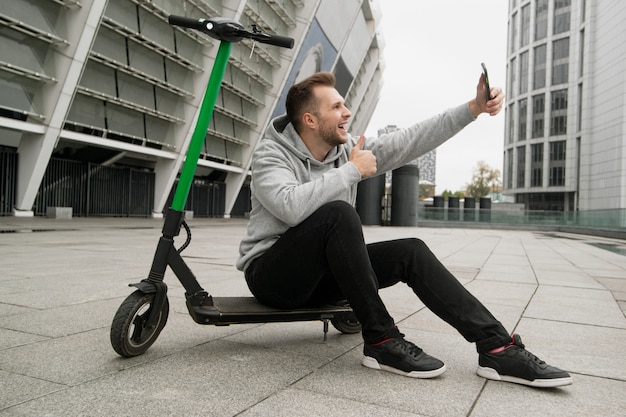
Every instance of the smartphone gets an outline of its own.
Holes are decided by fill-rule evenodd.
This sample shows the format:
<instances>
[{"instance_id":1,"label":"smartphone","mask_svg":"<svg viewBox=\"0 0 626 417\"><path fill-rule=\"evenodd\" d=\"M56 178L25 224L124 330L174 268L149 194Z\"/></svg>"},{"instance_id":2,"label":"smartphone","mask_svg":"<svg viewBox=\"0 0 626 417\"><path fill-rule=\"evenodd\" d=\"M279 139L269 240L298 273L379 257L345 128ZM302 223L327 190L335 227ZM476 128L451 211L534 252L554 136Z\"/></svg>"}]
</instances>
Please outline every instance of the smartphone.
<instances>
[{"instance_id":1,"label":"smartphone","mask_svg":"<svg viewBox=\"0 0 626 417\"><path fill-rule=\"evenodd\" d=\"M491 100L490 93L490 86L487 69L485 64L483 63L481 63L482 69L485 77L486 91L486 99L487 101Z\"/></svg>"}]
</instances>

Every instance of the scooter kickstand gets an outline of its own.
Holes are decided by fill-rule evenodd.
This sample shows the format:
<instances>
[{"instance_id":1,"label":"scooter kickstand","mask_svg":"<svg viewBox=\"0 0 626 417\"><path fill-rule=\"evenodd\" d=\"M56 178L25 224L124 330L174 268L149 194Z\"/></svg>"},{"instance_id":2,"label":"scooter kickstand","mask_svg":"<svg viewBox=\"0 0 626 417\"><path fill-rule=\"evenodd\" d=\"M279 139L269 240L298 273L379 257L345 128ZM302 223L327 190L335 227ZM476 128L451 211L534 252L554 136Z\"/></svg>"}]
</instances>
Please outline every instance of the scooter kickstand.
<instances>
[{"instance_id":1,"label":"scooter kickstand","mask_svg":"<svg viewBox=\"0 0 626 417\"><path fill-rule=\"evenodd\" d=\"M326 344L327 340L327 335L329 327L329 319L322 319L323 323L323 343Z\"/></svg>"}]
</instances>

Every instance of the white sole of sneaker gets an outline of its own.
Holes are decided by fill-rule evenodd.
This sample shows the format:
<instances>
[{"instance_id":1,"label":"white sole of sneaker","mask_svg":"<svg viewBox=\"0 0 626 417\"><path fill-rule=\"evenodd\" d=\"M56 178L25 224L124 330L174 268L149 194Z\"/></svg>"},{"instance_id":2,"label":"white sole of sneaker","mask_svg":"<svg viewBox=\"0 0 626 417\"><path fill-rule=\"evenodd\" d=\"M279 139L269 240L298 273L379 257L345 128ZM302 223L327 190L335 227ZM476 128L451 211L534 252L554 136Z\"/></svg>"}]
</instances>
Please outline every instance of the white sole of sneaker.
<instances>
[{"instance_id":1,"label":"white sole of sneaker","mask_svg":"<svg viewBox=\"0 0 626 417\"><path fill-rule=\"evenodd\" d=\"M363 366L373 369L381 370L397 374L408 377L415 378L425 379L437 377L445 372L446 368L445 364L440 368L434 370L426 371L414 371L406 372L383 364L379 364L377 360L371 357L364 356L361 362Z\"/></svg>"},{"instance_id":2,"label":"white sole of sneaker","mask_svg":"<svg viewBox=\"0 0 626 417\"><path fill-rule=\"evenodd\" d=\"M504 375L500 375L497 371L492 368L478 366L476 374L487 379L515 383L540 388L551 388L570 385L574 382L571 377L564 378L546 379L527 380L520 378Z\"/></svg>"}]
</instances>

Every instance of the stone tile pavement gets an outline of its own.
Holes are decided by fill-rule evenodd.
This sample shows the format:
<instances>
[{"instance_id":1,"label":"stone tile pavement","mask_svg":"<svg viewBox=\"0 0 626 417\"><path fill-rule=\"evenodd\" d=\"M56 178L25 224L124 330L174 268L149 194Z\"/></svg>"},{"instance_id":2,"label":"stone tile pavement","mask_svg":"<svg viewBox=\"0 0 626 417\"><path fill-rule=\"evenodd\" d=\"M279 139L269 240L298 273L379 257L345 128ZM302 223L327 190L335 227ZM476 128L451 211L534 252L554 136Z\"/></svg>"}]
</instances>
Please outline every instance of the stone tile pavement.
<instances>
[{"instance_id":1,"label":"stone tile pavement","mask_svg":"<svg viewBox=\"0 0 626 417\"><path fill-rule=\"evenodd\" d=\"M575 380L572 386L545 390L485 380L475 375L477 360L476 350L449 326L426 309L407 287L400 285L381 291L386 304L407 337L448 364L447 372L434 380L415 380L361 367L362 341L359 335L344 335L331 328L327 343L323 343L321 322L238 325L220 327L196 325L187 312L182 288L172 273L166 275L171 310L168 323L154 345L144 355L124 360L113 351L109 341L110 321L121 303L132 291L126 284L143 279L148 272L163 221L155 219L101 218L55 219L0 217L0 416L371 416L609 416L626 415L626 318L626 270L625 241L564 233L440 228L364 227L367 241L414 236L422 238L449 269L513 332L520 333L528 349L543 359L570 372ZM213 295L249 295L242 274L233 267L239 241L245 230L244 219L190 219L193 241L183 256L203 286Z\"/></svg>"}]
</instances>

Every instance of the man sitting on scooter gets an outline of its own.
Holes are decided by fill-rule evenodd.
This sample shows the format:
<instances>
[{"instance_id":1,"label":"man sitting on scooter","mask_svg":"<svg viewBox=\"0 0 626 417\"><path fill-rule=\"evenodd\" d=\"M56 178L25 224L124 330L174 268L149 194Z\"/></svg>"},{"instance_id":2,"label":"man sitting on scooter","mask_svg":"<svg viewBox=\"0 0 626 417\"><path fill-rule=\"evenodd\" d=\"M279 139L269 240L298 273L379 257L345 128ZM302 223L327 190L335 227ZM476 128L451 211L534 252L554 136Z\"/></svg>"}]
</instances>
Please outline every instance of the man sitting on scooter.
<instances>
[{"instance_id":1,"label":"man sitting on scooter","mask_svg":"<svg viewBox=\"0 0 626 417\"><path fill-rule=\"evenodd\" d=\"M442 144L483 113L497 115L502 108L504 96L501 88L492 88L488 102L484 74L479 80L475 98L422 122L379 138L352 137L345 129L352 114L335 88L335 77L330 73L318 73L290 87L286 101L287 114L273 119L254 153L252 163L252 208L246 236L241 243L237 267L243 270L250 290L259 301L273 307L289 309L306 305L333 303L346 298L361 324L364 347L363 365L418 378L436 377L445 371L445 364L404 338L378 294L378 290L402 281L408 285L429 309L455 328L467 341L475 343L479 356L478 374L486 378L514 382L537 387L553 387L571 384L572 380L568 373L545 363L526 350L518 335L511 336L502 325L438 260L422 240L406 239L365 244L360 219L354 207L358 182L365 178L400 167Z\"/></svg>"}]
</instances>

